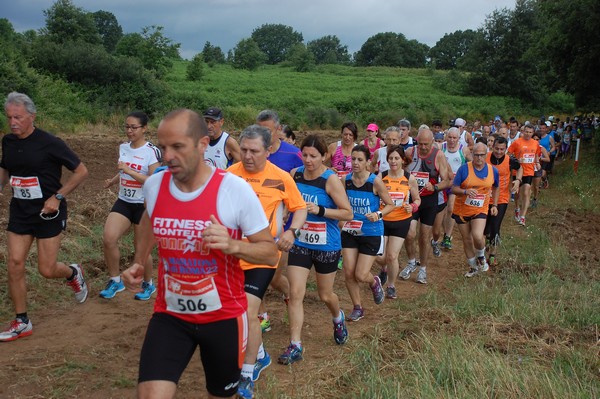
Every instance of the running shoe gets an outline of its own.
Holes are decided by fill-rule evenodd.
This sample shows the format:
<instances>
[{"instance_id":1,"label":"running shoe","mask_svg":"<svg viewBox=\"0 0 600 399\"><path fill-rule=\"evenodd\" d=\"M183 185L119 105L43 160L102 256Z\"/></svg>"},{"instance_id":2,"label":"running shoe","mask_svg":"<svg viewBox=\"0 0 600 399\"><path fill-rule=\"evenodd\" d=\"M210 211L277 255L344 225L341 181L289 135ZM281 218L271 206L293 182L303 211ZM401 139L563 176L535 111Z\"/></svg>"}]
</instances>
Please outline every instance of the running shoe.
<instances>
[{"instance_id":1,"label":"running shoe","mask_svg":"<svg viewBox=\"0 0 600 399\"><path fill-rule=\"evenodd\" d=\"M342 270L343 268L343 260L341 256L340 257L338 263L338 270Z\"/></svg>"},{"instance_id":2,"label":"running shoe","mask_svg":"<svg viewBox=\"0 0 600 399\"><path fill-rule=\"evenodd\" d=\"M489 266L484 256L482 256L477 258L477 263L478 269L482 272L486 272L489 270Z\"/></svg>"},{"instance_id":3,"label":"running shoe","mask_svg":"<svg viewBox=\"0 0 600 399\"><path fill-rule=\"evenodd\" d=\"M416 263L408 263L406 267L401 271L400 276L402 279L406 280L410 278L411 273L415 271L417 266Z\"/></svg>"},{"instance_id":4,"label":"running shoe","mask_svg":"<svg viewBox=\"0 0 600 399\"><path fill-rule=\"evenodd\" d=\"M388 286L386 289L386 297L390 299L397 299L396 288L393 286Z\"/></svg>"},{"instance_id":5,"label":"running shoe","mask_svg":"<svg viewBox=\"0 0 600 399\"><path fill-rule=\"evenodd\" d=\"M340 314L342 319L339 323L333 322L334 326L334 339L337 345L342 345L347 341L349 336L345 321L346 321L344 312L340 308Z\"/></svg>"},{"instance_id":6,"label":"running shoe","mask_svg":"<svg viewBox=\"0 0 600 399\"><path fill-rule=\"evenodd\" d=\"M426 269L422 268L420 268L417 277L416 282L419 283L423 284L427 284L427 278Z\"/></svg>"},{"instance_id":7,"label":"running shoe","mask_svg":"<svg viewBox=\"0 0 600 399\"><path fill-rule=\"evenodd\" d=\"M118 282L113 281L115 280L110 279L107 284L105 289L101 291L100 290L99 296L106 299L110 299L114 297L118 293L124 291L125 289L124 283L122 281Z\"/></svg>"},{"instance_id":8,"label":"running shoe","mask_svg":"<svg viewBox=\"0 0 600 399\"><path fill-rule=\"evenodd\" d=\"M371 288L375 304L380 304L384 301L385 295L381 282L378 276L374 276L374 282Z\"/></svg>"},{"instance_id":9,"label":"running shoe","mask_svg":"<svg viewBox=\"0 0 600 399\"><path fill-rule=\"evenodd\" d=\"M533 209L537 207L537 199L533 198L535 199L532 199L530 208Z\"/></svg>"},{"instance_id":10,"label":"running shoe","mask_svg":"<svg viewBox=\"0 0 600 399\"><path fill-rule=\"evenodd\" d=\"M384 268L382 268L379 274L380 275L378 275L382 285L385 285L387 281L388 277L388 274L386 269Z\"/></svg>"},{"instance_id":11,"label":"running shoe","mask_svg":"<svg viewBox=\"0 0 600 399\"><path fill-rule=\"evenodd\" d=\"M265 356L261 359L257 359L256 363L255 364L253 374L252 381L257 381L260 376L261 372L269 366L271 365L271 358L269 354L265 350Z\"/></svg>"},{"instance_id":12,"label":"running shoe","mask_svg":"<svg viewBox=\"0 0 600 399\"><path fill-rule=\"evenodd\" d=\"M364 317L364 310L361 306L357 305L355 306L354 306L353 310L350 315L349 314L348 320L356 322Z\"/></svg>"},{"instance_id":13,"label":"running shoe","mask_svg":"<svg viewBox=\"0 0 600 399\"><path fill-rule=\"evenodd\" d=\"M10 324L7 330L0 332L0 342L6 342L13 341L17 339L26 337L32 335L32 324L30 320L25 324L20 318L15 318Z\"/></svg>"},{"instance_id":14,"label":"running shoe","mask_svg":"<svg viewBox=\"0 0 600 399\"><path fill-rule=\"evenodd\" d=\"M88 294L88 288L83 276L83 271L81 265L75 264L71 264L70 266L76 273L74 277L70 280L67 279L66 283L71 287L74 292L76 301L77 300L80 304L86 301Z\"/></svg>"},{"instance_id":15,"label":"running shoe","mask_svg":"<svg viewBox=\"0 0 600 399\"><path fill-rule=\"evenodd\" d=\"M453 249L452 248L452 236L447 236L445 235L443 239L441 244L442 248L449 250Z\"/></svg>"},{"instance_id":16,"label":"running shoe","mask_svg":"<svg viewBox=\"0 0 600 399\"><path fill-rule=\"evenodd\" d=\"M432 250L435 257L441 257L442 255L442 254L439 242L432 239L431 242Z\"/></svg>"},{"instance_id":17,"label":"running shoe","mask_svg":"<svg viewBox=\"0 0 600 399\"><path fill-rule=\"evenodd\" d=\"M303 348L290 343L290 344L284 353L280 355L277 362L284 365L288 365L303 359Z\"/></svg>"},{"instance_id":18,"label":"running shoe","mask_svg":"<svg viewBox=\"0 0 600 399\"><path fill-rule=\"evenodd\" d=\"M142 292L136 293L134 297L136 300L140 300L145 301L149 300L156 291L156 286L148 282L144 281L143 283L142 281Z\"/></svg>"},{"instance_id":19,"label":"running shoe","mask_svg":"<svg viewBox=\"0 0 600 399\"><path fill-rule=\"evenodd\" d=\"M265 316L259 315L258 317L260 322L262 333L271 331L271 326L270 319L267 313Z\"/></svg>"},{"instance_id":20,"label":"running shoe","mask_svg":"<svg viewBox=\"0 0 600 399\"><path fill-rule=\"evenodd\" d=\"M519 223L520 223L520 210L519 208L515 208L515 213L514 217L516 222Z\"/></svg>"},{"instance_id":21,"label":"running shoe","mask_svg":"<svg viewBox=\"0 0 600 399\"><path fill-rule=\"evenodd\" d=\"M490 255L489 257L488 264L491 266L496 266L497 264L496 256L494 255Z\"/></svg>"},{"instance_id":22,"label":"running shoe","mask_svg":"<svg viewBox=\"0 0 600 399\"><path fill-rule=\"evenodd\" d=\"M464 276L468 278L474 277L476 275L480 272L479 268L477 264L470 266L470 269Z\"/></svg>"},{"instance_id":23,"label":"running shoe","mask_svg":"<svg viewBox=\"0 0 600 399\"><path fill-rule=\"evenodd\" d=\"M523 226L524 228L526 224L526 223L524 215L523 217L522 215L519 219L519 225Z\"/></svg>"},{"instance_id":24,"label":"running shoe","mask_svg":"<svg viewBox=\"0 0 600 399\"><path fill-rule=\"evenodd\" d=\"M241 377L238 385L237 396L238 398L245 399L253 399L254 397L254 383L251 378L245 377Z\"/></svg>"}]
</instances>

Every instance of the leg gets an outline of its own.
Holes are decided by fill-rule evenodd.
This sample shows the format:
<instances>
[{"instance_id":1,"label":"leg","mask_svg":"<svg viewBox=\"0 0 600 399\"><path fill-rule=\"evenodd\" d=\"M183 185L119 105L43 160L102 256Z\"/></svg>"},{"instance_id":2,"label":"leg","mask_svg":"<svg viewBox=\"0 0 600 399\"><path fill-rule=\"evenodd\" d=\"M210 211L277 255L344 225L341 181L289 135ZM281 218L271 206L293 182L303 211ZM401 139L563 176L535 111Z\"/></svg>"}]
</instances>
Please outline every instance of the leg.
<instances>
[{"instance_id":1,"label":"leg","mask_svg":"<svg viewBox=\"0 0 600 399\"><path fill-rule=\"evenodd\" d=\"M116 212L110 212L105 223L103 235L103 245L105 262L107 267L108 273L110 277L116 277L119 275L120 253L118 243L119 239L124 235L131 225L130 220L121 214Z\"/></svg>"},{"instance_id":2,"label":"leg","mask_svg":"<svg viewBox=\"0 0 600 399\"><path fill-rule=\"evenodd\" d=\"M389 276L388 287L394 287L399 271L399 265L398 256L404 242L403 238L395 236L390 236L387 241L385 258L388 266Z\"/></svg>"},{"instance_id":3,"label":"leg","mask_svg":"<svg viewBox=\"0 0 600 399\"><path fill-rule=\"evenodd\" d=\"M144 264L145 267L144 272L144 281L151 281L153 277L153 262L152 257L150 254ZM135 252L138 253L138 248L141 243L141 239L140 237L139 230L140 226L138 224L134 224L134 244Z\"/></svg>"},{"instance_id":4,"label":"leg","mask_svg":"<svg viewBox=\"0 0 600 399\"><path fill-rule=\"evenodd\" d=\"M252 294L246 293L246 295L248 302L248 343L245 356L244 364L255 364L257 357L259 348L262 343L262 332L259 320L255 315L257 315L261 299Z\"/></svg>"},{"instance_id":5,"label":"leg","mask_svg":"<svg viewBox=\"0 0 600 399\"><path fill-rule=\"evenodd\" d=\"M444 235L450 237L451 237L455 223L454 219L452 218L452 214L456 197L453 193L448 196L447 208L444 219Z\"/></svg>"},{"instance_id":6,"label":"leg","mask_svg":"<svg viewBox=\"0 0 600 399\"><path fill-rule=\"evenodd\" d=\"M25 313L27 309L26 302L27 294L26 290L25 269L25 263L28 253L33 242L33 236L29 235L21 235L10 232L7 233L8 257L8 288L16 313Z\"/></svg>"},{"instance_id":7,"label":"leg","mask_svg":"<svg viewBox=\"0 0 600 399\"><path fill-rule=\"evenodd\" d=\"M51 238L37 239L38 259L38 270L42 276L49 279L64 278L68 278L72 276L73 272L72 268L61 262L57 262L58 250L59 252L61 241L61 234Z\"/></svg>"},{"instance_id":8,"label":"leg","mask_svg":"<svg viewBox=\"0 0 600 399\"><path fill-rule=\"evenodd\" d=\"M309 269L303 267L290 265L287 272L290 286L290 297L288 307L288 315L290 327L290 337L292 341L301 341L301 335L304 318L303 300L305 296L307 279L310 271Z\"/></svg>"},{"instance_id":9,"label":"leg","mask_svg":"<svg viewBox=\"0 0 600 399\"><path fill-rule=\"evenodd\" d=\"M529 184L523 184L520 190L518 191L522 194L520 194L520 198L522 203L520 214L523 217L525 217L527 213L528 208L529 208L531 192L531 185Z\"/></svg>"},{"instance_id":10,"label":"leg","mask_svg":"<svg viewBox=\"0 0 600 399\"><path fill-rule=\"evenodd\" d=\"M170 381L146 381L138 384L137 393L137 397L140 399L168 399L175 398L176 391L177 385Z\"/></svg>"},{"instance_id":11,"label":"leg","mask_svg":"<svg viewBox=\"0 0 600 399\"><path fill-rule=\"evenodd\" d=\"M486 219L481 218L477 218L470 221L469 226L470 224L471 235L474 247L476 251L476 255L480 256L481 251L485 251L485 238L483 232L485 227L485 223ZM485 254L485 252L482 253Z\"/></svg>"},{"instance_id":12,"label":"leg","mask_svg":"<svg viewBox=\"0 0 600 399\"><path fill-rule=\"evenodd\" d=\"M427 265L428 257L430 252L431 246L431 240L432 226L427 225L420 222L419 230L420 228L419 237L419 255L420 259L421 267L425 267Z\"/></svg>"},{"instance_id":13,"label":"leg","mask_svg":"<svg viewBox=\"0 0 600 399\"><path fill-rule=\"evenodd\" d=\"M463 246L465 255L467 259L471 259L475 257L475 251L471 232L471 228L469 223L459 223L457 225L463 241Z\"/></svg>"},{"instance_id":14,"label":"leg","mask_svg":"<svg viewBox=\"0 0 600 399\"><path fill-rule=\"evenodd\" d=\"M287 277L284 273L284 270L288 264L288 252L282 252L275 274L272 281L270 285L277 290L282 293L287 299L290 294L290 284Z\"/></svg>"},{"instance_id":15,"label":"leg","mask_svg":"<svg viewBox=\"0 0 600 399\"><path fill-rule=\"evenodd\" d=\"M405 244L407 256L409 260L416 259L416 242L417 224L417 220L411 220L408 234L406 238L406 246Z\"/></svg>"},{"instance_id":16,"label":"leg","mask_svg":"<svg viewBox=\"0 0 600 399\"><path fill-rule=\"evenodd\" d=\"M354 275L357 282L367 283L371 287L374 282L374 277L371 273L371 269L376 256L372 256L364 254L358 254Z\"/></svg>"},{"instance_id":17,"label":"leg","mask_svg":"<svg viewBox=\"0 0 600 399\"><path fill-rule=\"evenodd\" d=\"M357 281L355 275L355 270L358 258L358 248L343 248L342 251L343 263L343 267L345 278L346 286L354 306L361 306L360 289Z\"/></svg>"},{"instance_id":18,"label":"leg","mask_svg":"<svg viewBox=\"0 0 600 399\"><path fill-rule=\"evenodd\" d=\"M333 289L336 275L335 271L332 273L323 274L319 273L316 273L316 278L317 286L319 297L325 304L334 318L338 316L340 311L339 300Z\"/></svg>"}]
</instances>

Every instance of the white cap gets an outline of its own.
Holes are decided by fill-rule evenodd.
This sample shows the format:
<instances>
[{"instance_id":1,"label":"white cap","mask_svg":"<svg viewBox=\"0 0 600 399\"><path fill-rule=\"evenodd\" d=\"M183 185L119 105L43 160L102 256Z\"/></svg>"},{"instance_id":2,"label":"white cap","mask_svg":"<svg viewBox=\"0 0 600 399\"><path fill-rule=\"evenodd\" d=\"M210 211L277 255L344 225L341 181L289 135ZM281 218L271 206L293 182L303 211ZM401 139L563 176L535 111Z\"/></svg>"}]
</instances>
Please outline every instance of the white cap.
<instances>
[{"instance_id":1,"label":"white cap","mask_svg":"<svg viewBox=\"0 0 600 399\"><path fill-rule=\"evenodd\" d=\"M455 122L455 126L460 127L464 127L466 125L466 121L464 119L460 118L456 118Z\"/></svg>"}]
</instances>

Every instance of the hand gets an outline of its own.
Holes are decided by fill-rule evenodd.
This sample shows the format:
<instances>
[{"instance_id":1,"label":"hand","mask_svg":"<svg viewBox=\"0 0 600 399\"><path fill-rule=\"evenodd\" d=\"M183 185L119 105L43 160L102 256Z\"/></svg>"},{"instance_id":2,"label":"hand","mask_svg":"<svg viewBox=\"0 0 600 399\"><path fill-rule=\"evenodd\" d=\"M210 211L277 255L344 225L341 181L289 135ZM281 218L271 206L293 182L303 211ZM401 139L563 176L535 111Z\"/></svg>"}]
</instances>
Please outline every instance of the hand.
<instances>
[{"instance_id":1,"label":"hand","mask_svg":"<svg viewBox=\"0 0 600 399\"><path fill-rule=\"evenodd\" d=\"M435 191L434 189L434 185L429 181L425 184L424 189L424 190L431 191Z\"/></svg>"},{"instance_id":2,"label":"hand","mask_svg":"<svg viewBox=\"0 0 600 399\"><path fill-rule=\"evenodd\" d=\"M413 209L410 203L406 202L405 202L403 206L404 210L408 213L412 213L413 211Z\"/></svg>"},{"instance_id":3,"label":"hand","mask_svg":"<svg viewBox=\"0 0 600 399\"><path fill-rule=\"evenodd\" d=\"M492 206L490 209L490 215L492 216L496 216L498 215L498 211L497 206Z\"/></svg>"},{"instance_id":4,"label":"hand","mask_svg":"<svg viewBox=\"0 0 600 399\"><path fill-rule=\"evenodd\" d=\"M41 213L46 214L52 214L58 211L60 203L60 200L59 200L53 195L47 199L44 204L43 209L42 207Z\"/></svg>"},{"instance_id":5,"label":"hand","mask_svg":"<svg viewBox=\"0 0 600 399\"><path fill-rule=\"evenodd\" d=\"M124 173L130 175L131 171L133 171L129 167L125 162L119 161L118 164L118 169Z\"/></svg>"},{"instance_id":6,"label":"hand","mask_svg":"<svg viewBox=\"0 0 600 399\"><path fill-rule=\"evenodd\" d=\"M134 263L134 264L124 271L121 276L123 282L127 289L133 292L140 292L142 291L141 287L144 275L144 266L138 263Z\"/></svg>"},{"instance_id":7,"label":"hand","mask_svg":"<svg viewBox=\"0 0 600 399\"><path fill-rule=\"evenodd\" d=\"M514 194L519 192L520 184L521 183L517 180L515 180L512 182L511 193L513 193Z\"/></svg>"},{"instance_id":8,"label":"hand","mask_svg":"<svg viewBox=\"0 0 600 399\"><path fill-rule=\"evenodd\" d=\"M104 187L105 189L111 187L112 185L112 179L105 179L104 183Z\"/></svg>"},{"instance_id":9,"label":"hand","mask_svg":"<svg viewBox=\"0 0 600 399\"><path fill-rule=\"evenodd\" d=\"M475 197L477 195L477 191L478 190L470 188L472 189L466 189L466 195L469 197Z\"/></svg>"},{"instance_id":10,"label":"hand","mask_svg":"<svg viewBox=\"0 0 600 399\"><path fill-rule=\"evenodd\" d=\"M279 238L277 242L277 247L280 251L284 251L286 252L290 250L294 243L296 238L294 234L291 230L286 230Z\"/></svg>"},{"instance_id":11,"label":"hand","mask_svg":"<svg viewBox=\"0 0 600 399\"><path fill-rule=\"evenodd\" d=\"M205 245L210 249L217 249L226 254L230 254L238 252L239 249L236 240L232 239L227 228L218 221L214 215L210 215L211 224L206 227L202 233L203 243Z\"/></svg>"},{"instance_id":12,"label":"hand","mask_svg":"<svg viewBox=\"0 0 600 399\"><path fill-rule=\"evenodd\" d=\"M366 214L367 219L372 222L375 222L379 220L379 217L376 212L374 212Z\"/></svg>"},{"instance_id":13,"label":"hand","mask_svg":"<svg viewBox=\"0 0 600 399\"><path fill-rule=\"evenodd\" d=\"M313 203L308 202L307 205L307 212L310 214L318 214L319 210L319 206Z\"/></svg>"}]
</instances>

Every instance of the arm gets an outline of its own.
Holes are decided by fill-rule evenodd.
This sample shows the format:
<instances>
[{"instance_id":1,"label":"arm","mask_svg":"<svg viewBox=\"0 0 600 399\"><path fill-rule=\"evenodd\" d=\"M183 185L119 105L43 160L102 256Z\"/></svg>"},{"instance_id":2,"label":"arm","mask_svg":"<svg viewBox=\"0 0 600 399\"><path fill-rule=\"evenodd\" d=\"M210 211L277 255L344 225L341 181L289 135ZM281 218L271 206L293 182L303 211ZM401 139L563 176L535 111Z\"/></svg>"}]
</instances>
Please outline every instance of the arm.
<instances>
[{"instance_id":1,"label":"arm","mask_svg":"<svg viewBox=\"0 0 600 399\"><path fill-rule=\"evenodd\" d=\"M229 158L233 160L232 163L240 162L241 158L241 154L239 145L237 141L230 135L227 140L226 145L226 151Z\"/></svg>"},{"instance_id":2,"label":"arm","mask_svg":"<svg viewBox=\"0 0 600 399\"><path fill-rule=\"evenodd\" d=\"M462 149L463 153L464 156L468 163L469 162L473 160L473 159L471 151L468 147L466 147Z\"/></svg>"},{"instance_id":3,"label":"arm","mask_svg":"<svg viewBox=\"0 0 600 399\"><path fill-rule=\"evenodd\" d=\"M490 210L490 214L493 216L497 216L498 212L497 206L499 194L499 187L497 186L493 186L492 189L492 202Z\"/></svg>"},{"instance_id":4,"label":"arm","mask_svg":"<svg viewBox=\"0 0 600 399\"><path fill-rule=\"evenodd\" d=\"M444 155L441 151L438 151L436 158L436 162L438 166L439 170L439 174L442 180L437 184L432 186L430 190L433 191L440 191L445 189L451 187L452 183L452 171Z\"/></svg>"},{"instance_id":5,"label":"arm","mask_svg":"<svg viewBox=\"0 0 600 399\"><path fill-rule=\"evenodd\" d=\"M155 244L155 238L151 226L150 220L147 211L144 211L137 232L139 238L136 242L134 260L132 265L122 273L122 278L125 285L130 291L137 292L141 292L141 286L144 274L144 265Z\"/></svg>"},{"instance_id":6,"label":"arm","mask_svg":"<svg viewBox=\"0 0 600 399\"><path fill-rule=\"evenodd\" d=\"M3 168L0 168L0 194L5 186L8 184L9 179L9 175L7 170Z\"/></svg>"},{"instance_id":7,"label":"arm","mask_svg":"<svg viewBox=\"0 0 600 399\"><path fill-rule=\"evenodd\" d=\"M342 183L336 175L330 175L326 184L326 192L333 200L337 207L337 209L333 208L324 208L323 216L332 219L345 221L352 220L353 214L346 192ZM319 210L318 208L316 214Z\"/></svg>"},{"instance_id":8,"label":"arm","mask_svg":"<svg viewBox=\"0 0 600 399\"><path fill-rule=\"evenodd\" d=\"M421 199L420 197L419 190L416 179L413 175L410 175L409 179L409 183L410 195L413 203L404 203L405 209L408 212L414 213L421 203ZM416 209L410 204L414 204L418 207Z\"/></svg>"},{"instance_id":9,"label":"arm","mask_svg":"<svg viewBox=\"0 0 600 399\"><path fill-rule=\"evenodd\" d=\"M307 207L294 211L291 223L290 224L290 228L282 233L277 243L277 248L283 251L287 251L291 248L294 243L296 236L295 231L299 230L304 224L306 220L307 214Z\"/></svg>"},{"instance_id":10,"label":"arm","mask_svg":"<svg viewBox=\"0 0 600 399\"><path fill-rule=\"evenodd\" d=\"M108 188L115 184L116 184L119 179L120 174L118 172L114 177L110 179L106 179L104 183L104 188Z\"/></svg>"},{"instance_id":11,"label":"arm","mask_svg":"<svg viewBox=\"0 0 600 399\"><path fill-rule=\"evenodd\" d=\"M379 196L381 200L385 205L381 210L382 215L384 216L388 214L394 210L395 206L387 189L380 177L376 177L374 181L374 193ZM366 215L370 221L375 221L379 220L378 212L373 212Z\"/></svg>"},{"instance_id":12,"label":"arm","mask_svg":"<svg viewBox=\"0 0 600 399\"><path fill-rule=\"evenodd\" d=\"M73 174L63 186L56 192L66 197L68 195L73 191L85 180L88 175L88 171L85 165L81 161L78 166L73 170ZM60 200L58 200L54 194L45 201L45 202L41 212L47 214L56 212L59 208Z\"/></svg>"},{"instance_id":13,"label":"arm","mask_svg":"<svg viewBox=\"0 0 600 399\"><path fill-rule=\"evenodd\" d=\"M379 152L377 149L374 154L371 160L371 171L376 174L378 173L378 164Z\"/></svg>"},{"instance_id":14,"label":"arm","mask_svg":"<svg viewBox=\"0 0 600 399\"><path fill-rule=\"evenodd\" d=\"M333 143L332 143L328 146L326 155L325 156L323 163L327 166L332 167L331 160L331 158L334 152L335 152L336 146L337 146L335 142Z\"/></svg>"},{"instance_id":15,"label":"arm","mask_svg":"<svg viewBox=\"0 0 600 399\"><path fill-rule=\"evenodd\" d=\"M130 168L126 163L119 161L118 163L118 167L123 173L127 174L133 178L140 183L144 184L146 180L154 171L160 165L159 161L149 166L149 171L148 175L143 174Z\"/></svg>"}]
</instances>

